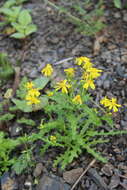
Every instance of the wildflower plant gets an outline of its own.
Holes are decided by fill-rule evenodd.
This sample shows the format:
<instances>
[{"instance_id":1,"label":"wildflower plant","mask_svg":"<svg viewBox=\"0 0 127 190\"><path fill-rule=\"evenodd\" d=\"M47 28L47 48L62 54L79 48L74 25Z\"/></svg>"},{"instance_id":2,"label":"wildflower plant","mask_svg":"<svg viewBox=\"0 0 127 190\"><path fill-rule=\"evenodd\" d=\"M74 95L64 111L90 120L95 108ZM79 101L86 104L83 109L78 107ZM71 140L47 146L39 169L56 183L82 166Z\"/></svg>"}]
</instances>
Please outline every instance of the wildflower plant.
<instances>
[{"instance_id":1,"label":"wildflower plant","mask_svg":"<svg viewBox=\"0 0 127 190\"><path fill-rule=\"evenodd\" d=\"M121 106L114 97L110 99L105 97L101 100L99 105L94 103L92 96L89 92L89 88L93 90L96 88L95 81L101 74L103 71L96 68L89 58L85 57L80 57L75 59L74 64L74 68L69 68L64 70L65 75L64 79L56 82L56 84L50 86L50 80L53 73L54 69L49 63L42 70L42 76L30 82L25 76L22 80L16 93L16 97L10 97L11 106L9 108L10 114L5 114L0 117L1 121L9 121L17 119L17 123L20 125L29 125L33 128L38 124L30 118L26 118L23 116L23 112L27 113L32 112L40 111L41 115L40 121L40 125L34 130L35 132L27 134L18 137L14 140L7 138L7 142L5 137L2 133L2 141L0 144L6 141L8 149L1 149L4 153L14 151L18 145L25 144L26 150L21 152L20 156L10 160L10 153L6 161L5 157L0 156L0 161L3 167L5 167L4 171L6 171L11 165L18 175L27 168L32 165L31 161L32 157L32 150L38 146L36 142L39 140L40 155L42 155L52 147L60 147L61 153L54 158L54 166L60 165L62 169L63 169L76 158L77 158L85 151L97 159L103 162L107 162L107 159L100 154L97 150L97 144L108 143L109 139L108 136L113 135L127 134L127 131L123 131L113 130L113 121L109 112L117 112ZM108 132L102 128L106 121L109 126ZM20 113L21 118L14 114L17 110L17 114ZM9 145L9 141L14 143L11 148ZM47 90L47 85L51 88ZM26 160L24 163L23 159ZM101 107L102 104L104 108Z\"/></svg>"},{"instance_id":2,"label":"wildflower plant","mask_svg":"<svg viewBox=\"0 0 127 190\"><path fill-rule=\"evenodd\" d=\"M48 101L43 108L44 113L48 116L41 123L38 134L31 134L34 135L34 142L38 139L42 140L43 144L41 148L41 153L45 153L48 148L53 146L56 147L61 147L61 151L63 148L63 152L58 156L54 162L54 165L60 164L63 169L76 158L85 150L97 159L103 162L108 161L101 154L97 152L96 147L97 144L107 143L110 140L105 138L110 135L115 135L127 133L127 131L115 131L111 129L107 132L101 130L104 122L108 123L110 127L113 127L113 123L109 110L116 112L120 106L120 105L116 103L116 99L112 98L111 100L107 99L104 102L103 98L100 103L107 107L105 111L102 107L100 110L100 105L96 105L92 107L91 103L94 105L94 102L89 92L89 89L96 89L95 80L100 76L103 71L94 67L94 65L89 58L85 57L80 57L75 59L75 68L69 68L64 70L66 78L56 83L50 91L46 92L46 94ZM51 76L53 72L53 68L48 65L42 70L42 74L46 76ZM80 77L76 78L75 75L79 68L82 73Z\"/></svg>"}]
</instances>

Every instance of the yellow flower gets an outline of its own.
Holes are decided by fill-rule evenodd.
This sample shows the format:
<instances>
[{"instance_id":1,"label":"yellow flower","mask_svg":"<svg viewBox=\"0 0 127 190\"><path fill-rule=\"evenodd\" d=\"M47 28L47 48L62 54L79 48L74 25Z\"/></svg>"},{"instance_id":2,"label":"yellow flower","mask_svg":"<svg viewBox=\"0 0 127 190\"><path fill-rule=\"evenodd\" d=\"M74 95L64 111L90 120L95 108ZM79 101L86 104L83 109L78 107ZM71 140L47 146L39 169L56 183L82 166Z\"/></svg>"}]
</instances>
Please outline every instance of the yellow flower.
<instances>
[{"instance_id":1,"label":"yellow flower","mask_svg":"<svg viewBox=\"0 0 127 190\"><path fill-rule=\"evenodd\" d=\"M40 100L33 96L27 95L26 98L27 102L28 100L27 104L30 105L35 104L39 104L40 102Z\"/></svg>"},{"instance_id":2,"label":"yellow flower","mask_svg":"<svg viewBox=\"0 0 127 190\"><path fill-rule=\"evenodd\" d=\"M56 143L56 137L54 136L50 136L50 141L53 141L51 142Z\"/></svg>"},{"instance_id":3,"label":"yellow flower","mask_svg":"<svg viewBox=\"0 0 127 190\"><path fill-rule=\"evenodd\" d=\"M90 67L92 68L88 68L87 71L88 73L89 71L91 79L94 79L99 77L100 76L100 72L101 72L103 71L95 68Z\"/></svg>"},{"instance_id":4,"label":"yellow flower","mask_svg":"<svg viewBox=\"0 0 127 190\"><path fill-rule=\"evenodd\" d=\"M116 111L117 113L118 109L117 107L121 107L121 105L117 104L116 101L117 101L116 98L112 98L109 105L109 109L112 110L112 108L115 113Z\"/></svg>"},{"instance_id":5,"label":"yellow flower","mask_svg":"<svg viewBox=\"0 0 127 190\"><path fill-rule=\"evenodd\" d=\"M90 58L83 56L81 57L77 57L76 60L76 64L78 65L82 65L84 63L90 62Z\"/></svg>"},{"instance_id":6,"label":"yellow flower","mask_svg":"<svg viewBox=\"0 0 127 190\"><path fill-rule=\"evenodd\" d=\"M46 76L51 76L53 72L53 69L51 64L47 64L45 68L43 68L41 72L43 73L41 74L44 74Z\"/></svg>"},{"instance_id":7,"label":"yellow flower","mask_svg":"<svg viewBox=\"0 0 127 190\"><path fill-rule=\"evenodd\" d=\"M64 70L68 75L73 77L75 72L74 68L67 68L69 69L64 69Z\"/></svg>"},{"instance_id":8,"label":"yellow flower","mask_svg":"<svg viewBox=\"0 0 127 190\"><path fill-rule=\"evenodd\" d=\"M26 88L29 89L33 88L34 85L33 82L27 82L25 85Z\"/></svg>"},{"instance_id":9,"label":"yellow flower","mask_svg":"<svg viewBox=\"0 0 127 190\"><path fill-rule=\"evenodd\" d=\"M82 100L80 95L76 95L72 100L72 102L82 104Z\"/></svg>"},{"instance_id":10,"label":"yellow flower","mask_svg":"<svg viewBox=\"0 0 127 190\"><path fill-rule=\"evenodd\" d=\"M106 96L99 102L106 107L108 107L110 103L110 98L109 100Z\"/></svg>"},{"instance_id":11,"label":"yellow flower","mask_svg":"<svg viewBox=\"0 0 127 190\"><path fill-rule=\"evenodd\" d=\"M95 85L93 80L88 80L84 83L83 88L85 88L87 90L89 87L93 89L95 89Z\"/></svg>"},{"instance_id":12,"label":"yellow flower","mask_svg":"<svg viewBox=\"0 0 127 190\"><path fill-rule=\"evenodd\" d=\"M103 107L108 107L109 109L110 110L114 110L112 111L116 112L118 111L118 107L121 107L121 105L117 104L116 101L117 101L116 98L112 98L111 100L105 97L106 98L104 98L99 102L103 105L105 106Z\"/></svg>"},{"instance_id":13,"label":"yellow flower","mask_svg":"<svg viewBox=\"0 0 127 190\"><path fill-rule=\"evenodd\" d=\"M56 90L57 91L61 89L62 91L62 93L66 93L67 94L68 93L68 89L71 88L71 85L67 83L67 82L66 78L65 80L63 80L57 83L56 88L55 86Z\"/></svg>"},{"instance_id":14,"label":"yellow flower","mask_svg":"<svg viewBox=\"0 0 127 190\"><path fill-rule=\"evenodd\" d=\"M86 70L91 68L93 64L89 61L85 62L83 65L83 69L85 69Z\"/></svg>"},{"instance_id":15,"label":"yellow flower","mask_svg":"<svg viewBox=\"0 0 127 190\"><path fill-rule=\"evenodd\" d=\"M28 92L29 97L30 96L33 96L38 97L40 95L40 91L39 93L38 89L37 89L33 88L35 89L30 89Z\"/></svg>"}]
</instances>

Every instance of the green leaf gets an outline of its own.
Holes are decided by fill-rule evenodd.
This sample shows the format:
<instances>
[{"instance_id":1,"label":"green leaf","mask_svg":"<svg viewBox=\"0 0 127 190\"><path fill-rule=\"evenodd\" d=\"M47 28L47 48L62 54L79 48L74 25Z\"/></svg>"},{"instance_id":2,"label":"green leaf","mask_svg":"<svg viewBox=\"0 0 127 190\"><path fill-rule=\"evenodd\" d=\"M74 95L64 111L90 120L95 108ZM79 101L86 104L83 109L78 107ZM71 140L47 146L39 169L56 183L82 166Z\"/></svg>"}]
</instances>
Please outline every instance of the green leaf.
<instances>
[{"instance_id":1,"label":"green leaf","mask_svg":"<svg viewBox=\"0 0 127 190\"><path fill-rule=\"evenodd\" d=\"M32 22L32 20L31 15L30 15L28 10L22 10L19 15L18 20L18 21L21 25L26 26Z\"/></svg>"},{"instance_id":2,"label":"green leaf","mask_svg":"<svg viewBox=\"0 0 127 190\"><path fill-rule=\"evenodd\" d=\"M16 116L13 114L8 113L6 114L5 114L1 116L0 117L0 121L7 121L11 120Z\"/></svg>"},{"instance_id":3,"label":"green leaf","mask_svg":"<svg viewBox=\"0 0 127 190\"><path fill-rule=\"evenodd\" d=\"M24 30L20 24L16 23L11 23L11 24L19 33L23 33L24 35Z\"/></svg>"},{"instance_id":4,"label":"green leaf","mask_svg":"<svg viewBox=\"0 0 127 190\"><path fill-rule=\"evenodd\" d=\"M22 124L30 125L31 126L35 126L36 124L32 119L28 119L23 117L19 119L18 118L17 123Z\"/></svg>"},{"instance_id":5,"label":"green leaf","mask_svg":"<svg viewBox=\"0 0 127 190\"><path fill-rule=\"evenodd\" d=\"M26 37L24 34L20 33L17 32L17 33L12 34L11 37L18 39L22 39Z\"/></svg>"},{"instance_id":6,"label":"green leaf","mask_svg":"<svg viewBox=\"0 0 127 190\"><path fill-rule=\"evenodd\" d=\"M13 98L12 101L15 105L16 103L17 108L22 111L25 112L32 112L32 106L31 105L27 105L27 102L24 100L20 100Z\"/></svg>"},{"instance_id":7,"label":"green leaf","mask_svg":"<svg viewBox=\"0 0 127 190\"><path fill-rule=\"evenodd\" d=\"M122 5L121 0L114 0L114 4L116 8L122 8Z\"/></svg>"},{"instance_id":8,"label":"green leaf","mask_svg":"<svg viewBox=\"0 0 127 190\"><path fill-rule=\"evenodd\" d=\"M32 24L28 26L25 31L25 35L28 35L37 31L37 29L36 25Z\"/></svg>"},{"instance_id":9,"label":"green leaf","mask_svg":"<svg viewBox=\"0 0 127 190\"><path fill-rule=\"evenodd\" d=\"M39 88L37 89L41 90L46 86L49 81L49 78L46 77L42 77L41 75L41 77L34 80L33 82L36 88Z\"/></svg>"},{"instance_id":10,"label":"green leaf","mask_svg":"<svg viewBox=\"0 0 127 190\"><path fill-rule=\"evenodd\" d=\"M13 12L12 13L11 9L7 8L1 8L0 11L0 13L2 13L9 16L12 16Z\"/></svg>"},{"instance_id":11,"label":"green leaf","mask_svg":"<svg viewBox=\"0 0 127 190\"><path fill-rule=\"evenodd\" d=\"M15 5L15 0L8 0L4 5L3 7L5 8L9 8L14 5Z\"/></svg>"}]
</instances>

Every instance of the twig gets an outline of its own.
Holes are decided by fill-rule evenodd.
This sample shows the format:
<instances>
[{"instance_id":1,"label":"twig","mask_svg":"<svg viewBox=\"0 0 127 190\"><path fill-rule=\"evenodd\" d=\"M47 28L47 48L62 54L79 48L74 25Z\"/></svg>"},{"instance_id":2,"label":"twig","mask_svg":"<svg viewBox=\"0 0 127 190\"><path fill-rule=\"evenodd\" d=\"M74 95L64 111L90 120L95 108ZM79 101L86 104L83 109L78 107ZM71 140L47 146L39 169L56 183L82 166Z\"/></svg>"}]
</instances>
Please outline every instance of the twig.
<instances>
[{"instance_id":1,"label":"twig","mask_svg":"<svg viewBox=\"0 0 127 190\"><path fill-rule=\"evenodd\" d=\"M69 57L71 58L67 58L54 63L53 64L53 65L57 65L63 63L67 61L69 61L75 58L73 57Z\"/></svg>"},{"instance_id":2,"label":"twig","mask_svg":"<svg viewBox=\"0 0 127 190\"><path fill-rule=\"evenodd\" d=\"M81 179L86 173L93 165L96 161L96 159L93 159L84 171L76 181L70 190L74 190L74 189Z\"/></svg>"},{"instance_id":3,"label":"twig","mask_svg":"<svg viewBox=\"0 0 127 190\"><path fill-rule=\"evenodd\" d=\"M18 87L20 80L20 67L16 67L14 68L15 70L15 77L12 89L13 89L12 97L13 96L14 96Z\"/></svg>"}]
</instances>

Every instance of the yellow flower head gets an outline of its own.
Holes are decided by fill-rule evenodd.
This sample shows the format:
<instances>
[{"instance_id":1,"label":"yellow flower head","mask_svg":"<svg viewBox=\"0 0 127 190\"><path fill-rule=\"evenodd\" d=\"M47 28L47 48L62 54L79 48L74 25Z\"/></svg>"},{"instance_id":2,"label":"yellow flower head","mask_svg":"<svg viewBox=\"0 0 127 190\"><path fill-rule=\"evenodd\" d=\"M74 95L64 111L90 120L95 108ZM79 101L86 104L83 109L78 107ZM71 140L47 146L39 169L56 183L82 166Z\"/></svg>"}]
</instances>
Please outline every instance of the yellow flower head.
<instances>
[{"instance_id":1,"label":"yellow flower head","mask_svg":"<svg viewBox=\"0 0 127 190\"><path fill-rule=\"evenodd\" d=\"M54 143L56 143L56 136L50 136L50 141Z\"/></svg>"},{"instance_id":2,"label":"yellow flower head","mask_svg":"<svg viewBox=\"0 0 127 190\"><path fill-rule=\"evenodd\" d=\"M87 72L91 74L90 75L91 79L94 79L99 77L101 72L103 71L92 67L90 68L89 69L88 67Z\"/></svg>"},{"instance_id":3,"label":"yellow flower head","mask_svg":"<svg viewBox=\"0 0 127 190\"><path fill-rule=\"evenodd\" d=\"M121 105L117 104L116 100L117 102L116 98L109 99L105 97L106 98L104 98L99 102L103 105L105 106L103 107L108 107L109 110L114 110L112 111L117 112L118 111L118 107L121 107Z\"/></svg>"},{"instance_id":4,"label":"yellow flower head","mask_svg":"<svg viewBox=\"0 0 127 190\"><path fill-rule=\"evenodd\" d=\"M106 107L108 107L110 104L110 98L109 100L106 96L99 102Z\"/></svg>"},{"instance_id":5,"label":"yellow flower head","mask_svg":"<svg viewBox=\"0 0 127 190\"><path fill-rule=\"evenodd\" d=\"M69 69L65 69L63 70L67 73L66 74L73 77L75 72L74 68L67 68Z\"/></svg>"},{"instance_id":6,"label":"yellow flower head","mask_svg":"<svg viewBox=\"0 0 127 190\"><path fill-rule=\"evenodd\" d=\"M90 62L90 58L83 56L81 57L77 57L76 60L76 64L78 65L82 65L84 63Z\"/></svg>"},{"instance_id":7,"label":"yellow flower head","mask_svg":"<svg viewBox=\"0 0 127 190\"><path fill-rule=\"evenodd\" d=\"M53 69L51 64L47 64L45 68L43 68L41 72L43 72L41 73L45 75L43 76L51 76L53 72Z\"/></svg>"},{"instance_id":8,"label":"yellow flower head","mask_svg":"<svg viewBox=\"0 0 127 190\"><path fill-rule=\"evenodd\" d=\"M118 109L117 107L121 107L121 105L117 104L116 101L117 101L116 98L112 98L109 105L109 109L112 110L112 108L115 113L116 111L117 113Z\"/></svg>"},{"instance_id":9,"label":"yellow flower head","mask_svg":"<svg viewBox=\"0 0 127 190\"><path fill-rule=\"evenodd\" d=\"M31 89L28 91L28 95L31 96L38 97L40 95L40 91L39 93L38 89L33 88L35 89Z\"/></svg>"},{"instance_id":10,"label":"yellow flower head","mask_svg":"<svg viewBox=\"0 0 127 190\"><path fill-rule=\"evenodd\" d=\"M83 69L85 69L86 70L91 68L93 64L89 61L85 62L83 65Z\"/></svg>"},{"instance_id":11,"label":"yellow flower head","mask_svg":"<svg viewBox=\"0 0 127 190\"><path fill-rule=\"evenodd\" d=\"M57 83L56 88L55 86L56 90L57 91L61 89L62 91L62 93L66 93L67 94L68 93L68 89L71 88L71 85L67 83L67 82L66 78L65 80L63 80Z\"/></svg>"},{"instance_id":12,"label":"yellow flower head","mask_svg":"<svg viewBox=\"0 0 127 190\"><path fill-rule=\"evenodd\" d=\"M79 103L77 104L82 104L82 100L80 95L76 95L72 100L72 102L77 103L75 104Z\"/></svg>"},{"instance_id":13,"label":"yellow flower head","mask_svg":"<svg viewBox=\"0 0 127 190\"><path fill-rule=\"evenodd\" d=\"M83 86L83 88L85 88L87 90L89 88L95 89L95 85L93 80L86 80L86 81Z\"/></svg>"},{"instance_id":14,"label":"yellow flower head","mask_svg":"<svg viewBox=\"0 0 127 190\"><path fill-rule=\"evenodd\" d=\"M33 82L27 82L25 85L26 88L29 89L33 88L34 85Z\"/></svg>"},{"instance_id":15,"label":"yellow flower head","mask_svg":"<svg viewBox=\"0 0 127 190\"><path fill-rule=\"evenodd\" d=\"M41 101L37 98L33 96L27 95L26 98L27 102L28 100L27 104L30 105L35 104L39 104L40 102Z\"/></svg>"}]
</instances>

